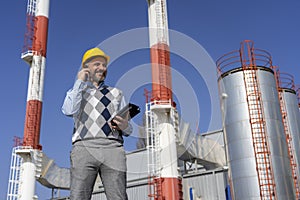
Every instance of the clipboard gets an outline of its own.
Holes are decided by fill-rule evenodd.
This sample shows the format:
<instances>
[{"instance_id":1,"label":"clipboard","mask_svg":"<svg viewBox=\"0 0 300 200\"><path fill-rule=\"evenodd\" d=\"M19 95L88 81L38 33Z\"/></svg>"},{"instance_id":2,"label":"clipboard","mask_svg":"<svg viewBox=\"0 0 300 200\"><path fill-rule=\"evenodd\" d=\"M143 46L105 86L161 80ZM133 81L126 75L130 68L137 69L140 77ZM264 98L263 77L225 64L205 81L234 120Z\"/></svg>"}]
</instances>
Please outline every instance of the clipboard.
<instances>
[{"instance_id":1,"label":"clipboard","mask_svg":"<svg viewBox=\"0 0 300 200\"><path fill-rule=\"evenodd\" d=\"M119 111L115 116L119 116L123 118L127 117L127 115L129 115L128 118L129 117L128 121L134 117L138 114L140 113L140 107L132 103L130 103L128 104ZM111 121L112 126L113 125L116 125L112 120L115 118L113 117Z\"/></svg>"}]
</instances>

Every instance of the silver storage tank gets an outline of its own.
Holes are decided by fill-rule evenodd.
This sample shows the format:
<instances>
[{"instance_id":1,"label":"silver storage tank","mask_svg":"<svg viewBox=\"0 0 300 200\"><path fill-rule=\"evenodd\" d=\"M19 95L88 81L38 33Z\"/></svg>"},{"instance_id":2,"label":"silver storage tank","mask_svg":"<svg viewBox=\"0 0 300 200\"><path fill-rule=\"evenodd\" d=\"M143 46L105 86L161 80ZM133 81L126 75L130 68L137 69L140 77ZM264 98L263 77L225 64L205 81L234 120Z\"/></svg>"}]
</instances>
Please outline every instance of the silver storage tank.
<instances>
[{"instance_id":1,"label":"silver storage tank","mask_svg":"<svg viewBox=\"0 0 300 200\"><path fill-rule=\"evenodd\" d=\"M289 160L285 135L282 120L278 95L275 78L272 70L267 67L257 67L254 69L244 69L241 67L229 70L221 74L218 80L221 99L221 105L223 112L223 128L225 132L226 150L227 148L229 166L232 186L231 191L235 199L240 200L251 199L261 199L261 193L259 185L256 158L254 147L247 100L246 90L244 80L244 70L254 70L257 75L258 87L260 90L260 97L258 98L262 104L262 111L264 115L266 139L269 146L270 154L271 166L273 173L273 178L275 185L275 191L277 199L295 199L291 177L291 169L289 164Z\"/></svg>"},{"instance_id":2,"label":"silver storage tank","mask_svg":"<svg viewBox=\"0 0 300 200\"><path fill-rule=\"evenodd\" d=\"M282 99L284 103L286 112L286 117L289 133L291 138L291 142L293 157L295 161L296 165L296 173L298 181L298 188L300 184L299 178L300 172L300 115L298 105L298 101L296 93L292 88L280 88L279 92L281 93Z\"/></svg>"}]
</instances>

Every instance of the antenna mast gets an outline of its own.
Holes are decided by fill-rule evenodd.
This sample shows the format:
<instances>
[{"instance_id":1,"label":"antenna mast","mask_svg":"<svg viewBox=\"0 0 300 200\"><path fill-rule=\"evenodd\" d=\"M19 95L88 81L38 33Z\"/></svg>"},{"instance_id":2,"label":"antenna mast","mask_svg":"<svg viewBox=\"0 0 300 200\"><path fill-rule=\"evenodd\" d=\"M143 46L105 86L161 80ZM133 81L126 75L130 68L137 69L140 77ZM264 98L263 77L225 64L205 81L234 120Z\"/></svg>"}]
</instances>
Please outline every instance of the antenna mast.
<instances>
[{"instance_id":1,"label":"antenna mast","mask_svg":"<svg viewBox=\"0 0 300 200\"><path fill-rule=\"evenodd\" d=\"M41 170L41 165L40 165L42 153L42 147L39 142L40 138L40 128L41 122L42 104L44 80L46 57L48 26L48 20L50 0L28 0L26 17L27 16L26 23L27 29L25 35L25 39L21 57L25 62L29 64L30 68L28 83L27 101L25 123L24 128L23 147L15 152L22 157L20 185L18 193L18 199L22 200L35 199L35 182L37 177L39 177Z\"/></svg>"},{"instance_id":2,"label":"antenna mast","mask_svg":"<svg viewBox=\"0 0 300 200\"><path fill-rule=\"evenodd\" d=\"M178 161L176 143L176 134L178 134L178 114L173 101L170 61L170 56L169 39L167 13L166 0L148 0L148 9L149 31L150 48L152 72L152 93L147 100L146 109L146 124L147 140L148 162L148 183L149 187L148 198L154 200L178 200L182 199L182 192L181 177L179 177L178 168Z\"/></svg>"}]
</instances>

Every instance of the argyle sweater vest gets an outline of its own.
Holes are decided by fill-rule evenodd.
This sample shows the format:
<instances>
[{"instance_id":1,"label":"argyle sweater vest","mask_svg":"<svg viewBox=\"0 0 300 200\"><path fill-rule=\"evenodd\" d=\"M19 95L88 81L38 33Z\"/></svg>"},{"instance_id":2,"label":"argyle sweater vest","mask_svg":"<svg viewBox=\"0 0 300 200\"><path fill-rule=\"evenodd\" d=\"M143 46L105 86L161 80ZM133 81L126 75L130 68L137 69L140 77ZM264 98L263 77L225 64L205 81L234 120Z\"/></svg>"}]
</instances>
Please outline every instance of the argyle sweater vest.
<instances>
[{"instance_id":1,"label":"argyle sweater vest","mask_svg":"<svg viewBox=\"0 0 300 200\"><path fill-rule=\"evenodd\" d=\"M107 86L103 86L103 87L99 89L92 87L86 87L82 92L82 99L79 113L74 119L74 132L72 138L73 145L76 141L87 140L98 138L105 138L114 139L118 140L123 143L122 132L117 130L113 131L110 127L108 123L115 115L120 108L120 104L122 97L122 93L119 89Z\"/></svg>"}]
</instances>

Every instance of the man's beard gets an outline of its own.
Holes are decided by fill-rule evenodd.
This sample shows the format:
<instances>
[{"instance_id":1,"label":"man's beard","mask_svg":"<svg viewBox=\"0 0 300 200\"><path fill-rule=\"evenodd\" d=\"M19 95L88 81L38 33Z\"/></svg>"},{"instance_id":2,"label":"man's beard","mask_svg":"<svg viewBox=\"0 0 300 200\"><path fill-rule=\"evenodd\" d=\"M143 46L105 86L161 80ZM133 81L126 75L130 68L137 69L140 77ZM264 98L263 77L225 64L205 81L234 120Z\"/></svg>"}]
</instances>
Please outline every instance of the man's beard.
<instances>
[{"instance_id":1,"label":"man's beard","mask_svg":"<svg viewBox=\"0 0 300 200\"><path fill-rule=\"evenodd\" d=\"M107 74L106 70L105 72L102 72L101 76L97 76L97 72L93 77L93 81L99 83L105 79Z\"/></svg>"}]
</instances>

